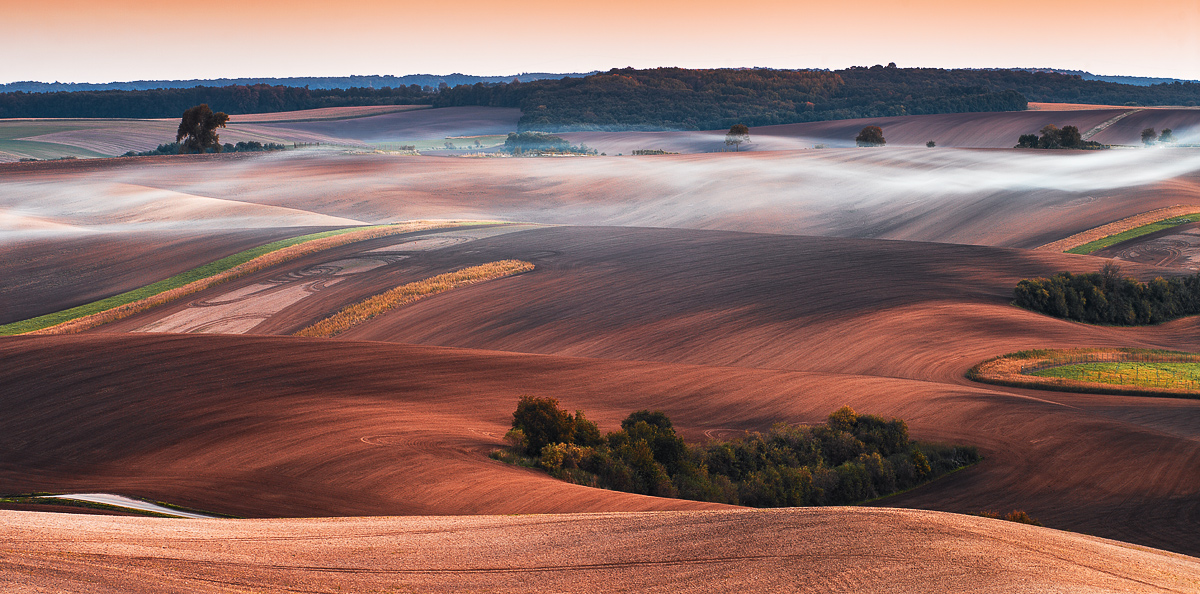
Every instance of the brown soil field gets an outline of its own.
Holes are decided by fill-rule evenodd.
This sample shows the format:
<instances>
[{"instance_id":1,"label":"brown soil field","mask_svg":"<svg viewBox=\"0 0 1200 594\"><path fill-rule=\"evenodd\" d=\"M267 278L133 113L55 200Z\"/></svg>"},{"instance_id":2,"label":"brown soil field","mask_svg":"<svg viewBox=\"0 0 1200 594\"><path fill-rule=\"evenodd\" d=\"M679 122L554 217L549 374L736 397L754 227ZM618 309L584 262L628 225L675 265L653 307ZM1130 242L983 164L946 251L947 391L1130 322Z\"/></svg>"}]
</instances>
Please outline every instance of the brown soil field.
<instances>
[{"instance_id":1,"label":"brown soil field","mask_svg":"<svg viewBox=\"0 0 1200 594\"><path fill-rule=\"evenodd\" d=\"M395 142L425 139L439 139L456 136L507 134L516 131L521 110L513 108L462 107L450 107L437 109L411 110L374 116L332 121L267 124L238 127L244 130L275 134L282 137L299 139L308 135L349 143L380 142Z\"/></svg>"},{"instance_id":2,"label":"brown soil field","mask_svg":"<svg viewBox=\"0 0 1200 594\"><path fill-rule=\"evenodd\" d=\"M143 232L112 234L91 234L68 237L44 237L13 241L2 245L4 257L0 259L0 325L66 309L141 287L232 254L280 239L333 229L329 227L280 227L271 229L235 230L220 232Z\"/></svg>"},{"instance_id":3,"label":"brown soil field","mask_svg":"<svg viewBox=\"0 0 1200 594\"><path fill-rule=\"evenodd\" d=\"M87 335L58 343L0 341L15 376L0 376L0 384L27 385L41 364L74 370L61 381L38 380L27 396L46 412L13 414L27 424L0 430L28 441L31 461L7 475L32 491L67 481L66 488L125 492L238 515L469 513L569 510L572 505L547 491L540 508L520 507L488 482L513 480L484 455L498 444L518 394L555 395L609 429L637 407L663 408L693 440L715 430L762 430L779 421L816 422L841 405L907 420L916 438L978 444L987 458L980 466L884 503L961 512L1020 507L1058 527L1194 554L1200 471L1200 401L1046 393L973 384L963 374L982 359L1018 350L1106 345L1197 350L1196 317L1139 329L1092 327L1039 316L1007 305L1016 280L1098 260L1090 257L946 244L797 237L687 230L560 227L512 233L423 253L389 274L377 268L346 281L255 329L257 333L291 332L351 302L432 272L514 256L537 265L531 273L448 292L374 318L331 341L288 338ZM362 449L362 438L414 455L413 465L398 475ZM77 414L119 432L120 447L89 423L73 433L40 425ZM170 306L96 330L108 333L131 329L172 311ZM72 392L83 387L113 397L70 406ZM454 467L470 473L471 485L435 483ZM131 430L138 411L150 409L156 422ZM89 360L89 353L121 351L122 361ZM575 488L541 476L524 476L569 490ZM1129 265L1141 277L1164 270ZM633 509L596 501L588 509ZM116 454L122 459L109 470L102 461ZM210 469L183 476L185 467ZM24 436L53 435L47 442Z\"/></svg>"},{"instance_id":4,"label":"brown soil field","mask_svg":"<svg viewBox=\"0 0 1200 594\"><path fill-rule=\"evenodd\" d=\"M1191 223L1150 234L1093 252L1094 256L1153 265L1185 268L1194 271L1200 271L1200 223Z\"/></svg>"},{"instance_id":5,"label":"brown soil field","mask_svg":"<svg viewBox=\"0 0 1200 594\"><path fill-rule=\"evenodd\" d=\"M1200 108L1146 108L1129 115L1093 137L1092 140L1103 143L1142 146L1140 132L1146 128L1154 128L1156 132L1161 132L1163 128L1171 128L1179 143L1200 143Z\"/></svg>"},{"instance_id":6,"label":"brown soil field","mask_svg":"<svg viewBox=\"0 0 1200 594\"><path fill-rule=\"evenodd\" d=\"M231 123L301 122L306 121L341 120L423 109L429 109L428 105L381 105L377 106L362 106L334 107L292 111L255 114L246 114L231 116Z\"/></svg>"},{"instance_id":7,"label":"brown soil field","mask_svg":"<svg viewBox=\"0 0 1200 594\"><path fill-rule=\"evenodd\" d=\"M812 148L816 143L832 147L852 147L856 136L863 127L870 125L881 126L889 146L923 146L932 139L940 147L1012 148L1021 134L1035 133L1048 123L1058 126L1074 125L1083 133L1121 114L1141 109L1095 136L1091 140L1109 144L1140 145L1140 132L1146 126L1173 128L1183 142L1196 142L1178 133L1194 130L1200 135L1200 110L1184 108L1134 108L1123 107L1072 110L945 114L872 118L752 127L750 133L752 144L742 146L742 150L786 150ZM627 155L636 149L659 149L684 153L724 151L724 131L698 132L582 132L561 134L573 142L581 142L611 155L621 152Z\"/></svg>"},{"instance_id":8,"label":"brown soil field","mask_svg":"<svg viewBox=\"0 0 1200 594\"><path fill-rule=\"evenodd\" d=\"M304 227L424 219L535 221L510 233L461 239L441 232L378 238L298 258L80 335L0 338L0 484L5 492L113 492L250 518L245 520L173 520L0 511L0 581L20 591L372 591L527 591L642 590L1111 592L1200 590L1200 400L1058 393L973 383L963 375L983 359L1031 348L1132 347L1200 351L1200 316L1139 329L1090 326L1034 314L1009 305L1018 279L1099 268L1106 260L1030 249L1140 213L1178 205L1200 207L1200 154L1190 150L1022 151L1007 149L927 149L922 146L572 159L468 159L323 152L154 158L0 165L0 277L0 295L30 312L129 288ZM689 442L765 429L777 422L818 423L839 406L907 420L913 439L979 446L983 462L928 485L863 507L758 511L587 488L492 460L520 395L555 397L610 431L635 409L664 410ZM385 313L328 340L284 336L389 288L506 258L531 262L533 271L448 291ZM274 308L240 336L140 332L169 318L311 278L321 277L304 298ZM920 141L931 129L980 138L969 120L908 118L892 127ZM1125 254L1124 271L1141 279L1187 272L1187 262ZM1048 529L953 514L1025 509ZM1048 112L973 115L989 127L1020 126L1001 117L1045 118ZM1062 112L1100 124L1122 111ZM402 121L440 109L349 119ZM808 137L783 129L780 143Z\"/></svg>"},{"instance_id":9,"label":"brown soil field","mask_svg":"<svg viewBox=\"0 0 1200 594\"><path fill-rule=\"evenodd\" d=\"M0 538L29 544L0 557L0 571L21 594L41 587L59 592L119 591L136 594L171 590L203 594L232 591L359 592L595 592L599 583L608 592L784 591L810 593L841 592L940 592L1023 593L1194 592L1200 569L1195 559L1082 536L987 519L914 511L838 508L637 514L578 514L554 516L314 519L265 522L199 521L0 513Z\"/></svg>"},{"instance_id":10,"label":"brown soil field","mask_svg":"<svg viewBox=\"0 0 1200 594\"><path fill-rule=\"evenodd\" d=\"M0 169L0 206L27 203L37 196L36 211L50 222L68 223L79 219L68 198L53 188L69 188L95 196L117 195L129 184L224 200L228 206L259 204L318 214L375 223L424 218L498 219L559 224L663 226L847 237L867 237L1032 248L1142 212L1177 205L1200 205L1200 157L1188 150L1096 152L884 149L839 149L764 153L572 159L471 159L374 155L268 155L249 158L196 159L167 157L126 164L124 159ZM189 226L208 225L204 219L191 219Z\"/></svg>"},{"instance_id":11,"label":"brown soil field","mask_svg":"<svg viewBox=\"0 0 1200 594\"><path fill-rule=\"evenodd\" d=\"M1149 211L1076 234L1066 238L1034 248L1041 251L1063 252L1082 245L1146 225L1174 217L1192 214L1196 212L1196 206L1175 206ZM1162 266L1168 264L1161 262L1153 262L1153 264Z\"/></svg>"}]
</instances>

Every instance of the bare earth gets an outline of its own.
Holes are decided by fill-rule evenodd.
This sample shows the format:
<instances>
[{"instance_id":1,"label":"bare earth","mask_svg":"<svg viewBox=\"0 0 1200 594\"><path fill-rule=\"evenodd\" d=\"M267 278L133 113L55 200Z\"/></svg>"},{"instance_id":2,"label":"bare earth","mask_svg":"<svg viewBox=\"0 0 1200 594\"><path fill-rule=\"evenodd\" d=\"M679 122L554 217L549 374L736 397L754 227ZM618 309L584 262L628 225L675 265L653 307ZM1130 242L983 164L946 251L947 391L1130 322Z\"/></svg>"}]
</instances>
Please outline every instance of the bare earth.
<instances>
[{"instance_id":1,"label":"bare earth","mask_svg":"<svg viewBox=\"0 0 1200 594\"><path fill-rule=\"evenodd\" d=\"M661 512L650 514L569 514L549 516L306 519L267 522L170 520L0 512L0 539L30 543L0 558L0 569L13 593L119 591L130 593L180 591L199 593L241 591L334 592L338 591L439 592L596 592L676 592L748 591L821 593L825 592L1140 593L1195 592L1200 579L1200 562L1190 558L1067 533L984 519L922 511L832 508L709 512Z\"/></svg>"},{"instance_id":2,"label":"bare earth","mask_svg":"<svg viewBox=\"0 0 1200 594\"><path fill-rule=\"evenodd\" d=\"M346 225L416 219L485 219L539 223L499 232L438 231L372 239L313 253L79 335L0 338L0 484L4 492L101 492L148 498L251 519L178 520L0 510L0 590L18 592L437 591L1200 592L1200 400L1053 393L971 383L963 374L982 359L1029 348L1130 347L1200 350L1200 317L1144 328L1097 327L1053 319L1010 306L1012 287L1020 278L1098 269L1106 260L1031 249L1160 208L1200 208L1200 154L1187 149L1089 152L911 148L791 150L813 138L838 138L861 122L832 122L751 132L780 150L725 154L559 159L475 159L312 153L178 157L0 165L1 314L17 319L104 296L279 237ZM839 406L906 420L915 439L977 445L985 459L972 468L867 507L760 511L587 488L487 458L510 425L515 401L523 395L556 397L611 431L634 409L663 409L690 442L766 429L776 422L818 422ZM534 271L446 292L371 319L330 340L287 336L347 305L410 282L504 258L533 262ZM887 123L895 143L997 143L1047 123L1099 126L1123 109L909 117ZM456 125L499 122L494 111L435 121L429 109L328 122L246 124L366 142L421 125L438 134ZM1143 279L1186 272L1189 261L1145 256L1169 233L1119 247L1127 273ZM1121 137L1169 122L1185 131L1196 110L1142 110L1096 133ZM618 148L653 138L702 150L705 133L595 137ZM1037 528L963 514L1024 509L1049 527Z\"/></svg>"}]
</instances>

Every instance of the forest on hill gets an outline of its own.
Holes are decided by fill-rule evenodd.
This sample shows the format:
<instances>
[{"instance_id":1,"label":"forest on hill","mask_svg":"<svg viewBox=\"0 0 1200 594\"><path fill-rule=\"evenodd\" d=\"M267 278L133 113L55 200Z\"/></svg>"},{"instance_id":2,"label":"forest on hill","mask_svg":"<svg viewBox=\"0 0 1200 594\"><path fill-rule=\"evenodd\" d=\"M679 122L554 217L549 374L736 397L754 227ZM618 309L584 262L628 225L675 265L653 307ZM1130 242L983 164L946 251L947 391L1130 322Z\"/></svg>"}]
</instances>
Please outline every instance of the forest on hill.
<instances>
[{"instance_id":1,"label":"forest on hill","mask_svg":"<svg viewBox=\"0 0 1200 594\"><path fill-rule=\"evenodd\" d=\"M95 91L40 93L0 93L0 118L33 117L170 118L201 102L232 115L344 106L426 104L437 107L460 106L519 107L522 111L519 129L547 131L622 129L724 129L735 123L755 126L841 119L925 114L1024 110L1028 101L1137 105L1196 105L1200 100L1200 83L1178 83L1138 86L1083 79L1077 75L1006 70L958 70L899 68L889 65L840 70L704 69L659 68L646 70L618 69L582 77L501 83L481 83L436 89L414 85L376 88L324 89L264 85L239 85L134 91Z\"/></svg>"}]
</instances>

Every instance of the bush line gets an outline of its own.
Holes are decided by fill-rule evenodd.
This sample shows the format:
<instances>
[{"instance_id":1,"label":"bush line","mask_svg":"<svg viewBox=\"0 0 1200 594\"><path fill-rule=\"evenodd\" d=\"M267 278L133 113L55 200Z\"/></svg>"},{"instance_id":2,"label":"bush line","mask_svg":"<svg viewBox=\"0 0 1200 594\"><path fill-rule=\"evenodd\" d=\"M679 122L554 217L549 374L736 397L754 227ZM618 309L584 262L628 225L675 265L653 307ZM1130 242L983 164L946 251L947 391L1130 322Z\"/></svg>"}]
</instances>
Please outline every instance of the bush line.
<instances>
[{"instance_id":1,"label":"bush line","mask_svg":"<svg viewBox=\"0 0 1200 594\"><path fill-rule=\"evenodd\" d=\"M728 441L712 440L703 445L686 445L664 412L643 410L629 414L618 430L602 436L598 427L579 411L572 415L559 407L558 399L523 396L513 414L512 429L505 437L510 447L492 453L490 457L504 462L547 471L551 476L577 484L655 496L760 507L862 504L902 492L978 462L981 458L975 447L912 442L905 421L858 414L847 405L831 414L825 424L812 426L776 424L766 433L753 432Z\"/></svg>"},{"instance_id":2,"label":"bush line","mask_svg":"<svg viewBox=\"0 0 1200 594\"><path fill-rule=\"evenodd\" d=\"M0 326L0 336L23 334L66 334L78 332L125 318L180 298L269 267L320 251L360 241L417 231L456 226L485 224L485 222L451 221L415 221L395 224L334 230L281 240L240 252L146 286L90 303L53 313Z\"/></svg>"},{"instance_id":3,"label":"bush line","mask_svg":"<svg viewBox=\"0 0 1200 594\"><path fill-rule=\"evenodd\" d=\"M534 264L517 260L505 260L475 266L402 285L344 308L334 315L296 332L295 336L316 337L332 337L358 324L397 308L430 296L463 286L534 270Z\"/></svg>"}]
</instances>

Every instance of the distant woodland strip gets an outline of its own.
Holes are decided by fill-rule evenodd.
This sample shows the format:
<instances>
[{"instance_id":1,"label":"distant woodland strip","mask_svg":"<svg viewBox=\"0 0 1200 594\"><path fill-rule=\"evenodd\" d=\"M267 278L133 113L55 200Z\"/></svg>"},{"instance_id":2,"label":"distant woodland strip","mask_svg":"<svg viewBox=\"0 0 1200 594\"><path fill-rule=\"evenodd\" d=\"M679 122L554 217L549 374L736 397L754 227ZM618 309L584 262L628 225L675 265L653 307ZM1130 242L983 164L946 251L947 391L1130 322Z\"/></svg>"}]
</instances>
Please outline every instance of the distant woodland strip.
<instances>
[{"instance_id":1,"label":"distant woodland strip","mask_svg":"<svg viewBox=\"0 0 1200 594\"><path fill-rule=\"evenodd\" d=\"M1075 234L1063 239L1034 248L1039 251L1066 252L1092 242L1149 224L1179 216L1196 213L1200 208L1194 205L1177 205L1145 212Z\"/></svg>"},{"instance_id":2,"label":"distant woodland strip","mask_svg":"<svg viewBox=\"0 0 1200 594\"><path fill-rule=\"evenodd\" d=\"M359 241L429 229L475 224L480 222L452 221L416 221L397 224L343 229L307 235L274 242L235 254L147 286L91 303L54 313L0 326L0 335L31 334L70 334L129 317L135 314L217 285L278 264L320 251Z\"/></svg>"},{"instance_id":3,"label":"distant woodland strip","mask_svg":"<svg viewBox=\"0 0 1200 594\"><path fill-rule=\"evenodd\" d=\"M296 336L317 337L332 337L374 317L424 298L464 286L533 270L534 264L517 260L505 260L475 266L400 286L345 308L334 315L295 333Z\"/></svg>"},{"instance_id":4,"label":"distant woodland strip","mask_svg":"<svg viewBox=\"0 0 1200 594\"><path fill-rule=\"evenodd\" d=\"M617 69L585 76L506 83L483 82L439 89L414 85L376 88L318 89L260 84L125 91L94 91L31 93L0 93L0 118L178 118L186 108L202 103L232 115L350 106L386 105L481 106L520 108L519 131L666 129L723 130L736 123L755 126L829 120L927 114L1025 110L1029 101L1127 105L1195 105L1200 102L1200 83L1177 83L1140 86L1084 79L1074 74L1004 70L949 70L926 68L898 68L891 65L834 70L714 69Z\"/></svg>"}]
</instances>

